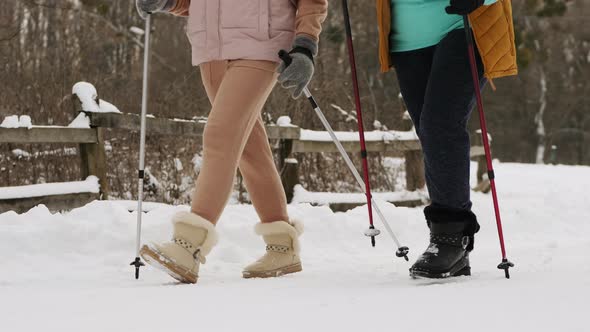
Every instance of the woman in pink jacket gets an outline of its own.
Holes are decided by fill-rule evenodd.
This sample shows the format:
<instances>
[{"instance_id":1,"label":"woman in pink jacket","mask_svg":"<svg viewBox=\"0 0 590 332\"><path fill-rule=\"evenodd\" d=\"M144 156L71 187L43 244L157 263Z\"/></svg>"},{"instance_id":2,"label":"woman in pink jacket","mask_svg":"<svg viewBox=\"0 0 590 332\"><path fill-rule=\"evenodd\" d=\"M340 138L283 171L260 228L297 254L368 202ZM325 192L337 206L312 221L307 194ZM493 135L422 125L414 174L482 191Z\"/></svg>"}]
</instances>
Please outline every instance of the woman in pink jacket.
<instances>
[{"instance_id":1,"label":"woman in pink jacket","mask_svg":"<svg viewBox=\"0 0 590 332\"><path fill-rule=\"evenodd\" d=\"M187 34L192 47L192 63L200 68L203 83L212 106L203 137L203 161L192 198L191 212L178 212L173 218L173 236L170 242L145 246L141 249L141 256L150 264L162 269L182 283L196 283L200 265L217 242L216 226L232 190L234 176L239 168L261 222L254 229L266 241L266 254L243 270L243 277L274 277L303 270L299 255L299 238L304 226L288 217L285 194L273 158L261 116L261 111L277 80L297 98L310 81L314 71L313 57L318 53L318 37L327 12L327 0L136 0L138 11L144 18L148 13L163 12L188 17ZM294 62L287 68L277 66L280 61L276 54L282 49L289 49Z\"/></svg>"}]
</instances>

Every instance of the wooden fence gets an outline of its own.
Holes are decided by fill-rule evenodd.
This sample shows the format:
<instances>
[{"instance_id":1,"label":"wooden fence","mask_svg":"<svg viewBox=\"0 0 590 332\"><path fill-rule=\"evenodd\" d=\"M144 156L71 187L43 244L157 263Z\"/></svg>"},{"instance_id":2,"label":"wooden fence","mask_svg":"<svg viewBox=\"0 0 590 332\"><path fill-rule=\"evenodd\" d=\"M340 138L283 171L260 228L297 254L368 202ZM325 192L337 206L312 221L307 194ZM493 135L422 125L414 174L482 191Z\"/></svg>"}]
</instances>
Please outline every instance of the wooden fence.
<instances>
[{"instance_id":1,"label":"wooden fence","mask_svg":"<svg viewBox=\"0 0 590 332\"><path fill-rule=\"evenodd\" d=\"M48 197L10 200L0 201L0 208L24 211L39 203L52 204L61 209L65 206L75 207L95 198L108 200L109 190L107 175L108 169L104 141L105 129L140 131L140 117L135 114L111 113L86 113L90 121L90 128L49 127L35 126L31 129L23 128L0 128L0 143L11 143L26 144L45 143L79 144L82 180L93 174L99 178L100 192L99 196L80 195L81 201L76 202L71 195L62 197ZM266 129L270 140L278 143L273 145L278 147L280 175L289 201L293 196L293 189L298 182L299 175L298 164L294 162L293 153L316 153L337 152L335 145L330 141L301 140L301 129L295 126L284 126L268 125ZM367 152L405 158L406 180L406 190L411 191L423 188L425 183L421 149L418 139L367 141ZM201 137L206 122L202 120L184 120L147 117L147 135L170 135L190 137ZM479 161L478 179L482 182L485 171L485 159L481 158L483 151L477 146L472 149L472 157ZM342 141L344 148L350 153L359 153L358 141ZM392 202L398 205L413 206L424 204L421 200Z\"/></svg>"}]
</instances>

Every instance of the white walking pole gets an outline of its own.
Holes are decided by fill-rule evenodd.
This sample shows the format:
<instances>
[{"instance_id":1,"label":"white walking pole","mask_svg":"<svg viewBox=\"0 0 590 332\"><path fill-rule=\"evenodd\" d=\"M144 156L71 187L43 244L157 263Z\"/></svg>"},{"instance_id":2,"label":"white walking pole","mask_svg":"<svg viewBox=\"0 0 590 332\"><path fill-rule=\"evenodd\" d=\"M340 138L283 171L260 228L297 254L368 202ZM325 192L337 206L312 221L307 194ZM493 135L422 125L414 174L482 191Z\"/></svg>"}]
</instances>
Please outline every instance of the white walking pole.
<instances>
[{"instance_id":1,"label":"white walking pole","mask_svg":"<svg viewBox=\"0 0 590 332\"><path fill-rule=\"evenodd\" d=\"M139 165L138 172L138 194L137 217L136 242L136 256L134 260L130 265L135 266L135 278L139 280L139 270L141 266L144 266L139 254L141 242L142 212L143 194L145 159L146 122L148 95L148 80L149 70L150 48L151 18L151 14L148 14L145 23L144 57L143 75L142 96L141 122L140 129Z\"/></svg>"},{"instance_id":2,"label":"white walking pole","mask_svg":"<svg viewBox=\"0 0 590 332\"><path fill-rule=\"evenodd\" d=\"M304 95L309 101L320 120L330 136L359 185L365 194L366 194L365 184L361 176L339 140L335 134L331 126L318 105L308 88L306 87L303 91ZM409 248L401 245L398 239L391 228L385 217L379 208L375 200L371 198L373 208L379 217L385 228L397 247L396 256L404 259L407 261L409 260L407 256L409 252ZM286 51L280 51L279 56L285 63L287 66L291 64L292 59ZM365 233L366 236L373 237L379 234L379 231L375 229L368 229Z\"/></svg>"},{"instance_id":3,"label":"white walking pole","mask_svg":"<svg viewBox=\"0 0 590 332\"><path fill-rule=\"evenodd\" d=\"M307 87L303 91L305 96L311 103L314 109L314 110L330 136L359 185L365 194L365 184L358 171L331 127L331 126L308 89ZM408 256L409 248L401 245L375 200L371 198L373 208L379 217L388 233L395 243L398 249L396 252L396 257L402 257L408 260ZM365 232L365 236L374 236L379 235L369 231ZM377 230L371 230L377 232Z\"/></svg>"}]
</instances>

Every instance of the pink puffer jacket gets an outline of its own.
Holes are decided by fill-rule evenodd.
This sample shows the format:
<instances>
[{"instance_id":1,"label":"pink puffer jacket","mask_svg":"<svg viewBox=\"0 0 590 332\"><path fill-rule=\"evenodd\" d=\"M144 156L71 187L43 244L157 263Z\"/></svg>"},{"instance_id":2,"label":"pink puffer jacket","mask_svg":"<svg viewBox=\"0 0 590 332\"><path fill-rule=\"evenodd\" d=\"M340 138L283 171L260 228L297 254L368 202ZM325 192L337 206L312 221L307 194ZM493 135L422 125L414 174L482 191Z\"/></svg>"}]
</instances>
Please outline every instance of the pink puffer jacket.
<instances>
[{"instance_id":1,"label":"pink puffer jacket","mask_svg":"<svg viewBox=\"0 0 590 332\"><path fill-rule=\"evenodd\" d=\"M321 30L321 24L327 15L327 0L178 0L171 12L177 15L188 16L187 34L192 46L192 62L195 66L208 61L238 59L279 61L277 54L280 49L290 49L295 34L304 34L317 40Z\"/></svg>"}]
</instances>

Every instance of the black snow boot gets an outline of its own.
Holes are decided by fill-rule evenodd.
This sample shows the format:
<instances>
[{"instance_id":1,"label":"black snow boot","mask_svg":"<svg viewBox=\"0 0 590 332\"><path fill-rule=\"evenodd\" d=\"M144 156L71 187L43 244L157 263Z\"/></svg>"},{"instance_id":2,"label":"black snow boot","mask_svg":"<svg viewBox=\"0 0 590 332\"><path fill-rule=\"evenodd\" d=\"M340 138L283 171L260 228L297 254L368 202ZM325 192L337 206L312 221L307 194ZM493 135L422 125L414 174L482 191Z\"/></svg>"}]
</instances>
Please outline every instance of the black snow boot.
<instances>
[{"instance_id":1,"label":"black snow boot","mask_svg":"<svg viewBox=\"0 0 590 332\"><path fill-rule=\"evenodd\" d=\"M469 254L473 249L474 239L474 235L479 229L479 225L474 214L470 211L460 210L451 210L430 205L425 210L425 214L430 231L430 243L427 249L418 259L410 269L410 276L414 278L445 278L459 276L467 276L471 275L471 270L469 262Z\"/></svg>"}]
</instances>

